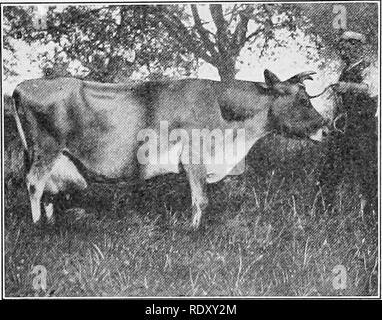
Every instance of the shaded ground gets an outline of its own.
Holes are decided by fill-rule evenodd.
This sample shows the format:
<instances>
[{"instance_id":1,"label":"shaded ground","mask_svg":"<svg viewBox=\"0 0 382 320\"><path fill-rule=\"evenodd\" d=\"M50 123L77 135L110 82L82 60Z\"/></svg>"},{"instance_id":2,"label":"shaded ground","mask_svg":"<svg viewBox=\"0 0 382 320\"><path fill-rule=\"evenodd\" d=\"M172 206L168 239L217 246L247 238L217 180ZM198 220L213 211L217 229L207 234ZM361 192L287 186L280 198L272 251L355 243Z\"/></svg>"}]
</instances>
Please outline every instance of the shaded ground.
<instances>
[{"instance_id":1,"label":"shaded ground","mask_svg":"<svg viewBox=\"0 0 382 320\"><path fill-rule=\"evenodd\" d=\"M20 171L22 158L19 144L13 134L12 124L6 122L5 183L5 296L264 296L278 296L377 295L378 271L377 220L367 227L361 217L357 187L345 181L338 193L338 214L334 216L319 209L320 203L314 188L316 168L320 163L320 146L270 138L260 143L247 161L248 169L244 175L227 179L209 188L210 210L204 217L201 229L196 232L190 230L190 200L187 182L184 176L171 176L155 179L135 194L125 185L114 186L93 185L85 195L75 194L68 200L64 197L60 205L62 210L55 227L35 229L30 224L30 210ZM47 287L45 291L34 291L31 271L35 265L43 265L47 271ZM347 278L340 289L332 284L336 279L332 269L339 265L345 266ZM74 209L82 205L86 210Z\"/></svg>"}]
</instances>

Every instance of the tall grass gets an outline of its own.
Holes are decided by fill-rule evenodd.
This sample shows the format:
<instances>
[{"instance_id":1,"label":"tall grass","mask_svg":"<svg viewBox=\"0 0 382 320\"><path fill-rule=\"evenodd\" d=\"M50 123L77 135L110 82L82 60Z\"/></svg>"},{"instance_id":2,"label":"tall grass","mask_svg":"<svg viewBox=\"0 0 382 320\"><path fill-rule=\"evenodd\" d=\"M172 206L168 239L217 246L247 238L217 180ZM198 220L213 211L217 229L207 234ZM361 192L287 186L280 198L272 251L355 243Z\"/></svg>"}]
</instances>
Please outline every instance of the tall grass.
<instances>
[{"instance_id":1,"label":"tall grass","mask_svg":"<svg viewBox=\"0 0 382 320\"><path fill-rule=\"evenodd\" d=\"M159 177L138 190L124 184L117 186L93 185L86 194L73 196L69 201L63 196L60 215L55 227L38 229L31 226L28 199L23 183L21 147L11 124L7 122L5 153L5 290L7 296L306 296L377 295L378 250L376 229L365 225L360 214L357 187L345 181L338 192L339 213L335 216L321 209L315 187L316 175L322 160L323 146L289 140L279 137L270 137L257 144L248 158L246 174L228 178L223 182L209 186L210 209L203 218L201 229L195 232L189 229L191 213L188 185L184 175ZM32 268L42 264L47 270L47 290L34 291ZM343 264L347 273L346 288L336 289L333 285L333 267Z\"/></svg>"}]
</instances>

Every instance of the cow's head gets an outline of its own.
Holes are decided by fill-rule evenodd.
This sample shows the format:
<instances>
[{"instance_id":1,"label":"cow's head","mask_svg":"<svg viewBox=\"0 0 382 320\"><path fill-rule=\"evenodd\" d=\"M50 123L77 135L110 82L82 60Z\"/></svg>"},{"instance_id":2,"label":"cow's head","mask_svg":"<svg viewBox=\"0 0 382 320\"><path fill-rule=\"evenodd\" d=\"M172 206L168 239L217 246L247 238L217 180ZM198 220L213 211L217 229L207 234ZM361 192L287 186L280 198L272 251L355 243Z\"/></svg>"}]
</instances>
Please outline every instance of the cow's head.
<instances>
[{"instance_id":1,"label":"cow's head","mask_svg":"<svg viewBox=\"0 0 382 320\"><path fill-rule=\"evenodd\" d=\"M316 72L304 72L296 75L285 81L281 81L277 76L268 70L264 71L265 82L271 96L271 105L269 111L269 123L270 129L289 137L307 138L308 137L316 141L321 141L326 132L324 119L311 103L310 98L306 91L303 81L308 79L312 79L310 76Z\"/></svg>"}]
</instances>

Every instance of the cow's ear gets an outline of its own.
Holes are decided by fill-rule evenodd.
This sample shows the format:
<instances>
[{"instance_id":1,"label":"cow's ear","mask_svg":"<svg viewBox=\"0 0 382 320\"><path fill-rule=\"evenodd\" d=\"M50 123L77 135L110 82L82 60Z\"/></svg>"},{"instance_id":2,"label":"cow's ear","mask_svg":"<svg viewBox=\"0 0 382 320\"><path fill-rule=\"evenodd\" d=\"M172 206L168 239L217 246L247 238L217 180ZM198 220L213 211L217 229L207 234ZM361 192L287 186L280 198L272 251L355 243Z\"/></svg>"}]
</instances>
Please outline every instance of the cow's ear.
<instances>
[{"instance_id":1,"label":"cow's ear","mask_svg":"<svg viewBox=\"0 0 382 320\"><path fill-rule=\"evenodd\" d=\"M276 84L281 82L281 80L273 73L270 70L266 69L264 71L264 76L266 85L269 87L274 87Z\"/></svg>"}]
</instances>

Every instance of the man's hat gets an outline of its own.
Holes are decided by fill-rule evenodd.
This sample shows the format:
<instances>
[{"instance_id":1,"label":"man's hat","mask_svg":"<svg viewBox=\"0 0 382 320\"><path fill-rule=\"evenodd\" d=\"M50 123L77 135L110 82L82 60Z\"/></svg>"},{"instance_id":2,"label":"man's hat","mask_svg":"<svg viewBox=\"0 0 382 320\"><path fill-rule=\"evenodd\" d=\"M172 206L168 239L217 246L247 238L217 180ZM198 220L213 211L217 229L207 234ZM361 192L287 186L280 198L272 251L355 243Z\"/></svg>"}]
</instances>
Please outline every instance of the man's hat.
<instances>
[{"instance_id":1,"label":"man's hat","mask_svg":"<svg viewBox=\"0 0 382 320\"><path fill-rule=\"evenodd\" d=\"M341 35L340 40L355 40L359 41L363 44L366 43L366 38L363 34L352 31L346 31Z\"/></svg>"}]
</instances>

